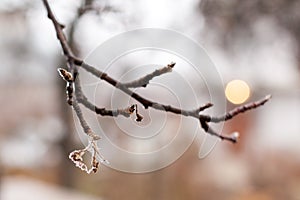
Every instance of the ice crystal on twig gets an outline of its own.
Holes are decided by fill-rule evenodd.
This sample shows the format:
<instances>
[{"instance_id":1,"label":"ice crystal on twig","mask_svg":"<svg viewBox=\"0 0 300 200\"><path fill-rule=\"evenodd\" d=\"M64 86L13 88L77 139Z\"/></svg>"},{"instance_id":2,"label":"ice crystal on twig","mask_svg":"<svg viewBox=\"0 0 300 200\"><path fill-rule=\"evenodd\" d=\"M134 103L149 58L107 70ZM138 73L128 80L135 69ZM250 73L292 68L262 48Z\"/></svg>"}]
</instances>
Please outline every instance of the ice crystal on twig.
<instances>
[{"instance_id":1,"label":"ice crystal on twig","mask_svg":"<svg viewBox=\"0 0 300 200\"><path fill-rule=\"evenodd\" d=\"M100 163L104 163L108 164L109 162L105 159L104 158L99 151L99 149L97 145L97 141L92 139L87 146L83 149L79 150L75 150L73 151L69 154L69 158L75 165L77 167L89 174L92 172L95 173L97 172L100 166ZM91 156L91 161L90 167L85 163L83 157L88 151L90 151L92 155Z\"/></svg>"}]
</instances>

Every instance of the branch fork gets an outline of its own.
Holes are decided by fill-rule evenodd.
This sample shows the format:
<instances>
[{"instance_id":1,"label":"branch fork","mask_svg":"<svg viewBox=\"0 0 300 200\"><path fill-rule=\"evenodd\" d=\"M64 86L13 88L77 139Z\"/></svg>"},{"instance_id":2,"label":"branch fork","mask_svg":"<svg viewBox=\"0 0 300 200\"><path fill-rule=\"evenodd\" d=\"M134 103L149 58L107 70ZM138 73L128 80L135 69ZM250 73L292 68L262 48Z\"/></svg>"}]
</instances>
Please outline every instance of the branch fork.
<instances>
[{"instance_id":1,"label":"branch fork","mask_svg":"<svg viewBox=\"0 0 300 200\"><path fill-rule=\"evenodd\" d=\"M64 25L60 24L55 17L51 9L47 0L42 0L47 11L48 17L53 23L56 33L57 38L61 45L62 50L66 59L67 69L58 68L59 75L66 81L67 102L72 107L75 112L83 130L90 140L89 144L83 149L74 151L70 153L69 157L74 163L78 167L82 170L88 173L94 172L95 173L98 171L100 163L108 163L100 153L96 142L101 138L96 134L94 133L86 121L83 115L79 104L81 104L88 109L102 116L116 117L120 115L128 118L131 114L135 113L137 122L141 122L143 118L138 112L138 104L130 105L126 108L122 108L114 110L99 107L90 102L81 89L80 79L78 69L80 67L93 75L104 81L128 95L142 105L146 109L150 108L162 111L197 119L202 129L207 133L227 141L234 143L238 142L239 134L236 132L229 135L223 135L216 132L210 125L210 123L220 123L231 119L237 115L258 107L262 106L271 99L271 95L268 95L262 99L236 108L220 116L211 116L202 114L203 111L213 106L213 103L208 103L195 109L189 110L185 110L169 105L165 105L161 103L150 100L132 91L131 88L146 87L152 79L167 73L171 72L175 65L175 63L173 62L138 79L125 83L119 82L107 74L88 64L79 58L75 56L69 44L63 31ZM87 151L91 151L92 153L90 169L84 162L83 157Z\"/></svg>"}]
</instances>

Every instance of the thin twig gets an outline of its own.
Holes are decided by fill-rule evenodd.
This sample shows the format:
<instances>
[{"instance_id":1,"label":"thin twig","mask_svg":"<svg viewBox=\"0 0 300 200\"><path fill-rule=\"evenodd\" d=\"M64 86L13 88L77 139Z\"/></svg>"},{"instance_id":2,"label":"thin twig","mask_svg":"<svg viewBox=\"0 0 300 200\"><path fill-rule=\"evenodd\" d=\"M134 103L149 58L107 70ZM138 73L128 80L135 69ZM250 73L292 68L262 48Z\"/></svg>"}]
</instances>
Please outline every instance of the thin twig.
<instances>
[{"instance_id":1,"label":"thin twig","mask_svg":"<svg viewBox=\"0 0 300 200\"><path fill-rule=\"evenodd\" d=\"M84 117L82 113L81 109L76 99L75 99L73 103L73 108L76 113L76 114L83 129L86 134L95 140L101 139L100 138L100 137L94 133L84 118Z\"/></svg>"},{"instance_id":2,"label":"thin twig","mask_svg":"<svg viewBox=\"0 0 300 200\"><path fill-rule=\"evenodd\" d=\"M226 121L231 119L237 115L241 113L243 113L252 109L254 109L263 105L270 100L272 96L271 95L267 95L262 99L255 102L250 102L249 104L243 105L239 107L235 108L227 113L221 116L217 117L211 117L210 123L211 122L217 123L219 122Z\"/></svg>"},{"instance_id":3,"label":"thin twig","mask_svg":"<svg viewBox=\"0 0 300 200\"><path fill-rule=\"evenodd\" d=\"M213 106L213 104L211 103L207 103L204 105L199 107L196 111L197 113L198 111L198 113L203 111Z\"/></svg>"},{"instance_id":4,"label":"thin twig","mask_svg":"<svg viewBox=\"0 0 300 200\"><path fill-rule=\"evenodd\" d=\"M71 61L74 56L70 47L67 42L65 35L63 32L63 30L65 26L59 23L55 17L51 9L47 0L43 0L44 5L47 11L48 17L53 23L56 33L57 38L59 41L63 50L64 55L65 55L70 62L68 63L73 63ZM69 69L70 71L73 69ZM71 65L70 67L72 67Z\"/></svg>"},{"instance_id":5,"label":"thin twig","mask_svg":"<svg viewBox=\"0 0 300 200\"><path fill-rule=\"evenodd\" d=\"M78 75L75 81L75 85L76 91L75 90L77 101L78 99L78 103L80 103L92 111L102 116L107 116L116 117L120 115L124 116L125 117L130 117L130 116L135 110L134 105L132 105L126 108L122 109L111 110L104 108L102 108L98 107L90 102L82 90L80 82L80 77L79 79Z\"/></svg>"},{"instance_id":6,"label":"thin twig","mask_svg":"<svg viewBox=\"0 0 300 200\"><path fill-rule=\"evenodd\" d=\"M171 72L176 63L173 62L164 67L159 69L157 69L151 73L146 75L146 76L140 78L136 80L122 84L126 87L129 88L146 87L153 78L169 72Z\"/></svg>"}]
</instances>

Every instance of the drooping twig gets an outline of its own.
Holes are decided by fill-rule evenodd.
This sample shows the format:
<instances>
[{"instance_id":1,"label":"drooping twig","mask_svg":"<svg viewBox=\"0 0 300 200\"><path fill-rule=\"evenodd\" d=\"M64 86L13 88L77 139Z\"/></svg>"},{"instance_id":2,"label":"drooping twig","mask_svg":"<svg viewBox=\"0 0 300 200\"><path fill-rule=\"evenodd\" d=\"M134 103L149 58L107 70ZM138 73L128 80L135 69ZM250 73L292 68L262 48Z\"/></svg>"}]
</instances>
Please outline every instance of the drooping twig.
<instances>
[{"instance_id":1,"label":"drooping twig","mask_svg":"<svg viewBox=\"0 0 300 200\"><path fill-rule=\"evenodd\" d=\"M136 103L135 105L135 111L136 117L136 121L139 122L143 120L143 116L138 113L138 108Z\"/></svg>"},{"instance_id":2,"label":"drooping twig","mask_svg":"<svg viewBox=\"0 0 300 200\"><path fill-rule=\"evenodd\" d=\"M239 136L238 134L232 134L228 136L220 134L219 134L211 128L208 124L208 120L210 117L202 115L201 117L200 115L199 121L201 125L201 126L204 130L205 132L218 137L222 140L225 140L230 141L234 143L236 143Z\"/></svg>"},{"instance_id":3,"label":"drooping twig","mask_svg":"<svg viewBox=\"0 0 300 200\"><path fill-rule=\"evenodd\" d=\"M128 89L134 87L146 87L150 80L165 73L170 72L176 63L172 63L163 68L157 70L141 78L131 82L123 83L116 80L107 74L86 63L82 60L74 55L71 48L68 43L65 35L63 31L64 26L59 23L52 12L47 0L42 0L45 6L48 14L48 18L53 22L57 37L61 45L65 57L67 61L67 66L74 78L70 81L65 80L69 83L73 83L75 80L75 98L71 104L76 114L85 133L92 139L91 144L93 151L100 155L95 141L100 137L96 135L88 125L83 116L78 102L82 104L89 109L103 116L110 116L114 117L120 115L127 117L135 111L136 113L137 121L141 121L142 117L137 113L137 105L132 105L125 109L109 110L95 106L89 101L82 91L79 80L78 67L80 67L125 93L130 96L144 106L145 109L151 108L165 112L168 112L198 119L202 128L204 131L221 139L233 142L233 143L237 142L238 135L236 134L225 136L214 131L209 125L210 122L217 123L228 120L239 114L263 105L272 97L267 95L264 99L238 107L219 117L213 117L201 114L201 112L210 107L213 106L210 102L196 109L186 110L169 105L165 105L148 99ZM76 161L82 161L81 157L86 150L83 150L76 150L70 156L76 164L82 166L82 163ZM98 166L99 164L93 157L92 162L92 166ZM92 171L98 171L93 168ZM68 96L72 96L68 94Z\"/></svg>"},{"instance_id":4,"label":"drooping twig","mask_svg":"<svg viewBox=\"0 0 300 200\"><path fill-rule=\"evenodd\" d=\"M101 155L97 149L97 145L96 141L100 139L100 137L94 133L84 118L80 107L78 104L76 97L74 99L73 96L73 90L74 80L76 79L76 75L74 76L69 72L65 69L59 68L58 71L62 78L66 81L67 85L66 89L68 97L67 101L73 108L77 116L85 134L87 134L91 139L89 145L85 148L81 150L74 150L74 151L70 153L69 158L74 162L76 167L78 167L82 170L87 171L85 172L90 173L93 171L94 173L98 171L99 166L99 162L97 160L97 155L101 156L101 159L104 160ZM91 168L89 169L85 163L83 161L83 156L88 150L92 150ZM91 146L92 148L89 147Z\"/></svg>"}]
</instances>

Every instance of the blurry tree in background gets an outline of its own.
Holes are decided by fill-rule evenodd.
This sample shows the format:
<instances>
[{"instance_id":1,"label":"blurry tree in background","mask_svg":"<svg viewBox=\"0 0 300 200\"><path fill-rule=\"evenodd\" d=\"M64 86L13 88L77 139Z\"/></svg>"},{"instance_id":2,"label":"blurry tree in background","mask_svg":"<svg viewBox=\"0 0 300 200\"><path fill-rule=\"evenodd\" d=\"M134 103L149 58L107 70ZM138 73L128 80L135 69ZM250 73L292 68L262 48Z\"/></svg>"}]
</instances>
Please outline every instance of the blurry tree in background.
<instances>
[{"instance_id":1,"label":"blurry tree in background","mask_svg":"<svg viewBox=\"0 0 300 200\"><path fill-rule=\"evenodd\" d=\"M267 29L270 23L281 28L289 34L289 36L293 38L295 46L295 55L298 62L298 67L300 70L300 1L298 0L254 0L201 0L199 4L201 11L205 17L208 26L218 35L218 39L222 42L224 48L231 49L234 42L244 42L245 47L255 40L255 26L259 23ZM281 35L279 31L278 34L278 40L281 40Z\"/></svg>"},{"instance_id":2,"label":"blurry tree in background","mask_svg":"<svg viewBox=\"0 0 300 200\"><path fill-rule=\"evenodd\" d=\"M66 103L65 84L57 74L56 67L65 67L65 62L51 22L47 17L41 1L23 0L2 0L0 4L0 58L2 62L0 69L0 106L1 110L0 121L0 178L4 174L4 186L8 178L20 175L46 181L59 185L71 187L78 191L88 193L108 199L198 199L247 199L257 200L280 199L299 199L300 172L298 155L299 125L299 97L288 87L280 85L283 92L275 97L267 108L255 111L256 113L243 115L234 121L234 129L241 127L243 134L242 139L246 138L247 142L241 143L242 148L225 143L218 144L211 155L204 160L198 160L199 146L203 138L200 135L183 156L170 166L152 173L140 174L125 174L104 166L96 176L89 176L74 167L67 157L68 153L75 147L74 121L71 115L71 110ZM288 51L289 55L295 53L300 69L300 2L296 0L180 0L176 1L172 0L157 1L145 0L136 1L112 0L76 0L68 1L50 0L57 17L66 27L65 31L70 45L78 56L83 56L100 43L113 35L129 29L145 27L158 27L174 29L198 39L199 33L194 34L193 29L200 30L202 19L197 14L202 13L206 22L205 32L212 33L213 37L201 38L208 43L218 41L224 55L231 54L236 61L236 56L244 54L243 50L254 44L261 43L256 32L258 28L266 33L266 37L273 34L280 40L287 36L292 38L293 51ZM222 75L225 80L232 78L232 74L253 73L261 74L260 70L265 64L261 62L255 68L250 64L225 67ZM278 69L273 68L264 70L270 75ZM254 90L259 93L266 93L258 85ZM12 194L23 190L21 188L14 188ZM36 193L32 193L22 199L30 199ZM279 75L284 76L293 66ZM263 84L268 77L263 73ZM275 89L274 83L266 89ZM211 48L208 54L213 54L215 49ZM221 61L217 67L226 66ZM277 63L276 56L271 64ZM250 81L258 82L256 77ZM231 149L238 153L233 155ZM237 68L244 69L237 72ZM246 119L252 123L245 123ZM249 137L245 137L246 130Z\"/></svg>"}]
</instances>

